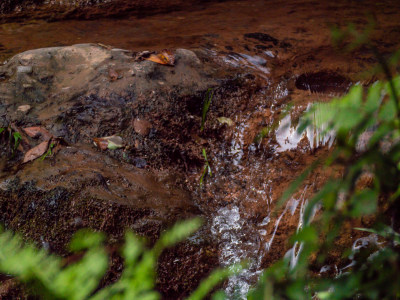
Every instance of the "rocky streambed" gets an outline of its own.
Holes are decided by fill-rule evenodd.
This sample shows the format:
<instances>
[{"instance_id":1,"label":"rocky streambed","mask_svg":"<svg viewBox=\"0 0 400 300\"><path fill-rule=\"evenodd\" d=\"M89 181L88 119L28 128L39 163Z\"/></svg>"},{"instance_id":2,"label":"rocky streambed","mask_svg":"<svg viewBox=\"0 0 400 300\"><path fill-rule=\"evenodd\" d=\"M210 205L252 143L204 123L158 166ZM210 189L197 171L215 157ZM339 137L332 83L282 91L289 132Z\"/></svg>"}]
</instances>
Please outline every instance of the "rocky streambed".
<instances>
[{"instance_id":1,"label":"rocky streambed","mask_svg":"<svg viewBox=\"0 0 400 300\"><path fill-rule=\"evenodd\" d=\"M243 1L227 1L141 19L129 18L122 22L106 19L82 23L74 21L5 23L0 34L0 43L11 45L0 49L4 62L0 69L0 127L8 129L1 134L0 187L1 222L8 228L22 233L25 238L68 259L67 244L75 230L88 227L107 232L111 265L102 285L115 281L121 273L122 261L117 250L123 240L124 231L129 227L153 243L161 232L178 220L201 216L205 222L200 231L186 242L164 252L159 262L157 288L165 299L183 299L216 265L226 266L246 259L251 262L245 272L223 284L229 295L244 295L263 269L287 253L296 261L296 251L289 247L288 238L300 225L300 217L307 201L329 176L341 176L341 168L317 169L282 208L275 210L276 202L287 187L312 162L329 154L334 143L334 135L321 140L317 131L310 129L301 135L296 131L301 114L315 101L327 101L346 92L356 82L367 85L375 79L359 73L377 63L374 55L363 49L352 55L337 52L331 45L327 20L334 21L333 6L323 5L317 10L309 10L315 3L294 1L285 6L272 2L267 5L257 0L251 5ZM393 37L399 37L400 28L395 19L395 4L380 7L388 16L373 33L372 39L384 54L396 48ZM352 231L352 225L343 234L331 256L332 270L344 267L346 262L340 262L340 250L362 235ZM366 23L354 3L344 14L343 19ZM122 31L135 25L148 31L123 38ZM192 20L196 23L177 30L179 16ZM227 21L227 7L232 15L243 18L241 22ZM5 298L21 291L5 288L1 295ZM20 135L17 147L7 133ZM205 153L212 173L204 173ZM19 44L10 38L17 32L23 39ZM148 59L157 55L165 65ZM202 112L208 100L210 104L206 115ZM88 43L79 45L82 36ZM160 28L166 29L166 36L160 33ZM42 33L31 39L32 32ZM71 43L67 46L47 47ZM161 51L168 45L169 52Z\"/></svg>"}]
</instances>

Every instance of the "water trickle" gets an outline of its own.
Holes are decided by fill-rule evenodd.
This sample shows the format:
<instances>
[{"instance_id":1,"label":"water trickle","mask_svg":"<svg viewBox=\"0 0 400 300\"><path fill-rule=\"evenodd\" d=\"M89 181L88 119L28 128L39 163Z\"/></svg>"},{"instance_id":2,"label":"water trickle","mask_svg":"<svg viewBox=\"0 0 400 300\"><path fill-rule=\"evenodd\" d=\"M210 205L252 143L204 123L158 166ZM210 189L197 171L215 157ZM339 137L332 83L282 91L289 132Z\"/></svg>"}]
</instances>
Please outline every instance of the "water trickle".
<instances>
[{"instance_id":1,"label":"water trickle","mask_svg":"<svg viewBox=\"0 0 400 300\"><path fill-rule=\"evenodd\" d=\"M235 67L243 67L248 68L255 71L263 78L268 80L268 77L266 75L270 74L270 68L267 67L267 60L264 58L260 56L255 55L253 56L247 54L239 53L241 54L235 53L231 53L222 58L222 60L226 63ZM269 54L266 55L270 56Z\"/></svg>"},{"instance_id":2,"label":"water trickle","mask_svg":"<svg viewBox=\"0 0 400 300\"><path fill-rule=\"evenodd\" d=\"M214 236L218 237L220 244L220 254L219 256L220 264L225 267L248 260L249 266L238 275L229 279L226 289L227 294L231 297L235 296L241 299L245 299L245 297L250 288L250 280L258 276L260 272L258 269L260 264L259 245L258 233L246 224L245 219L241 218L238 206L229 207L225 207L218 210L217 215L213 218L211 230Z\"/></svg>"},{"instance_id":3,"label":"water trickle","mask_svg":"<svg viewBox=\"0 0 400 300\"><path fill-rule=\"evenodd\" d=\"M235 129L233 138L231 142L231 146L228 155L232 158L232 162L235 166L239 166L242 158L244 154L243 150L244 140L244 135L246 128L247 130L248 125L244 124L239 124Z\"/></svg>"},{"instance_id":4,"label":"water trickle","mask_svg":"<svg viewBox=\"0 0 400 300\"><path fill-rule=\"evenodd\" d=\"M279 126L275 133L276 135L276 140L279 145L277 149L275 150L278 152L282 152L293 149L297 148L297 146L300 141L303 137L304 136L303 134L299 134L296 127L292 127L291 124L291 118L290 114L288 114L279 122Z\"/></svg>"},{"instance_id":5,"label":"water trickle","mask_svg":"<svg viewBox=\"0 0 400 300\"><path fill-rule=\"evenodd\" d=\"M304 214L305 208L309 202L305 198L306 193L309 186L305 186L305 187L302 192L302 193L298 199L293 198L290 200L288 204L291 202L295 202L296 206L300 203L301 203L298 223L297 230L298 231L303 227L304 223ZM297 264L299 256L303 248L303 243L299 243L296 241L291 249L286 252L285 257L287 257L290 259L289 262L291 268L294 268ZM315 208L311 217L310 221L312 220L317 210Z\"/></svg>"},{"instance_id":6,"label":"water trickle","mask_svg":"<svg viewBox=\"0 0 400 300\"><path fill-rule=\"evenodd\" d=\"M296 149L300 141L306 136L311 150L322 146L328 145L329 148L333 145L335 138L335 133L332 131L326 132L327 125L323 124L318 128L309 125L303 133L298 132L299 125L295 126L292 126L292 119L290 114L287 114L281 121L280 119L279 125L275 133L278 146L275 152L283 152L289 150ZM306 111L307 111L311 108L311 104L308 104ZM318 115L316 113L316 118Z\"/></svg>"}]
</instances>

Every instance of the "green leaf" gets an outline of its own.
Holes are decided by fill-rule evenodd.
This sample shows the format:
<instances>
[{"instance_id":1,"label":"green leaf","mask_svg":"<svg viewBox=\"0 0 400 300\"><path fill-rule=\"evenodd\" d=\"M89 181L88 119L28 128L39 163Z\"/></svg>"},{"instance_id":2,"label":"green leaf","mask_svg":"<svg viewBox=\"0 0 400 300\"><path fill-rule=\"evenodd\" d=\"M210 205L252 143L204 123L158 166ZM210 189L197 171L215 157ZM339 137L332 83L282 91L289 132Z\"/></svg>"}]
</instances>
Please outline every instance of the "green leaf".
<instances>
[{"instance_id":1,"label":"green leaf","mask_svg":"<svg viewBox=\"0 0 400 300\"><path fill-rule=\"evenodd\" d=\"M394 231L391 227L387 226L386 226L382 228L378 230L377 230L370 228L353 228L360 231L362 231L372 233L379 235L385 238L394 240L395 242L400 243L400 234Z\"/></svg>"},{"instance_id":2,"label":"green leaf","mask_svg":"<svg viewBox=\"0 0 400 300\"><path fill-rule=\"evenodd\" d=\"M99 232L95 232L91 230L87 229L81 229L75 233L70 243L69 247L71 251L75 252L99 246L104 242L105 238L104 234Z\"/></svg>"},{"instance_id":3,"label":"green leaf","mask_svg":"<svg viewBox=\"0 0 400 300\"><path fill-rule=\"evenodd\" d=\"M14 151L18 148L18 147L22 138L20 133L19 132L15 132L13 133L14 143L14 149L13 147Z\"/></svg>"},{"instance_id":4,"label":"green leaf","mask_svg":"<svg viewBox=\"0 0 400 300\"><path fill-rule=\"evenodd\" d=\"M203 104L202 117L201 126L200 131L203 131L207 113L209 109L212 99L214 91L212 90L214 89L209 88L206 93L205 99Z\"/></svg>"},{"instance_id":5,"label":"green leaf","mask_svg":"<svg viewBox=\"0 0 400 300\"><path fill-rule=\"evenodd\" d=\"M201 282L199 286L186 300L200 300L205 298L210 292L214 287L230 276L237 274L242 270L242 265L234 265L227 268L214 270L207 278Z\"/></svg>"},{"instance_id":6,"label":"green leaf","mask_svg":"<svg viewBox=\"0 0 400 300\"><path fill-rule=\"evenodd\" d=\"M133 267L136 263L144 248L143 242L131 231L127 231L125 235L125 245L123 248L123 255L125 259L127 267Z\"/></svg>"},{"instance_id":7,"label":"green leaf","mask_svg":"<svg viewBox=\"0 0 400 300\"><path fill-rule=\"evenodd\" d=\"M216 120L220 121L218 122L222 124L227 124L229 126L233 126L234 122L229 118L225 117L220 117Z\"/></svg>"},{"instance_id":8,"label":"green leaf","mask_svg":"<svg viewBox=\"0 0 400 300\"><path fill-rule=\"evenodd\" d=\"M380 142L388 135L392 132L393 129L391 125L386 123L383 123L374 131L371 137L368 141L368 148L370 148L374 146Z\"/></svg>"},{"instance_id":9,"label":"green leaf","mask_svg":"<svg viewBox=\"0 0 400 300\"><path fill-rule=\"evenodd\" d=\"M397 109L393 101L386 101L388 102L384 103L379 113L379 116L378 116L381 121L387 121L385 122L391 121L396 117L396 113Z\"/></svg>"},{"instance_id":10,"label":"green leaf","mask_svg":"<svg viewBox=\"0 0 400 300\"><path fill-rule=\"evenodd\" d=\"M166 232L162 234L159 240L155 244L154 248L157 254L161 253L162 250L167 247L170 247L181 241L185 239L198 230L202 223L201 218L196 218L182 222L178 222L170 229Z\"/></svg>"},{"instance_id":11,"label":"green leaf","mask_svg":"<svg viewBox=\"0 0 400 300\"><path fill-rule=\"evenodd\" d=\"M94 249L90 249L80 261L65 268L54 279L53 285L55 289L67 299L76 300L86 299L96 289L108 266L108 261L106 253L103 248L96 248Z\"/></svg>"},{"instance_id":12,"label":"green leaf","mask_svg":"<svg viewBox=\"0 0 400 300\"><path fill-rule=\"evenodd\" d=\"M318 241L318 235L315 229L316 228L314 228L310 226L306 226L302 229L290 238L292 239L290 240L295 241L308 243L312 243L313 244Z\"/></svg>"},{"instance_id":13,"label":"green leaf","mask_svg":"<svg viewBox=\"0 0 400 300\"><path fill-rule=\"evenodd\" d=\"M382 93L383 85L381 82L376 82L369 88L368 92L367 97L364 108L365 108L366 112L371 113L375 112L379 107L381 103L383 97Z\"/></svg>"},{"instance_id":14,"label":"green leaf","mask_svg":"<svg viewBox=\"0 0 400 300\"><path fill-rule=\"evenodd\" d=\"M366 189L361 191L356 192L350 200L352 206L350 210L350 214L354 217L358 217L363 215L367 215L371 214L375 212L377 207L377 199L378 195L377 191L373 190Z\"/></svg>"},{"instance_id":15,"label":"green leaf","mask_svg":"<svg viewBox=\"0 0 400 300\"><path fill-rule=\"evenodd\" d=\"M202 187L205 177L208 173L209 176L212 176L212 171L209 163L207 157L206 151L203 147L202 152L202 154L204 158L205 162L202 174L199 181L200 187Z\"/></svg>"}]
</instances>

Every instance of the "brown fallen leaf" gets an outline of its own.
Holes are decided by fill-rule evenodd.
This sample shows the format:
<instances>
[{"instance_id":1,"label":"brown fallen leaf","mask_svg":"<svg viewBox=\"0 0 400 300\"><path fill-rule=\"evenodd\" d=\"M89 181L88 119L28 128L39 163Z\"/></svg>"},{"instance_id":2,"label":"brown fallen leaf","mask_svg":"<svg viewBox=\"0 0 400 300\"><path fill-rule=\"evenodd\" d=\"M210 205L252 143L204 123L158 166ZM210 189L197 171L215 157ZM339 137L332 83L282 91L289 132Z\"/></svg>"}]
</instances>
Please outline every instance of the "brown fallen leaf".
<instances>
[{"instance_id":1,"label":"brown fallen leaf","mask_svg":"<svg viewBox=\"0 0 400 300\"><path fill-rule=\"evenodd\" d=\"M49 143L49 141L44 141L35 147L31 149L25 154L24 158L23 163L27 163L28 162L36 159L40 157L47 151Z\"/></svg>"},{"instance_id":2,"label":"brown fallen leaf","mask_svg":"<svg viewBox=\"0 0 400 300\"><path fill-rule=\"evenodd\" d=\"M175 62L175 58L174 54L167 50L163 50L161 53L157 54L151 54L149 58L146 58L147 60L155 62L161 64L165 65L169 65L173 66Z\"/></svg>"},{"instance_id":3,"label":"brown fallen leaf","mask_svg":"<svg viewBox=\"0 0 400 300\"><path fill-rule=\"evenodd\" d=\"M22 105L18 107L17 110L18 111L23 112L21 113L25 113L29 112L30 108L31 110L31 106L29 105Z\"/></svg>"},{"instance_id":4,"label":"brown fallen leaf","mask_svg":"<svg viewBox=\"0 0 400 300\"><path fill-rule=\"evenodd\" d=\"M29 137L33 138L37 138L41 136L43 139L43 140L47 141L51 139L54 136L42 127L26 127L28 128L23 128L23 130Z\"/></svg>"},{"instance_id":5,"label":"brown fallen leaf","mask_svg":"<svg viewBox=\"0 0 400 300\"><path fill-rule=\"evenodd\" d=\"M122 148L123 146L123 139L119 136L117 136L113 135L113 136L98 138L94 138L93 140L96 146L103 150L109 149L113 150L115 149Z\"/></svg>"},{"instance_id":6,"label":"brown fallen leaf","mask_svg":"<svg viewBox=\"0 0 400 300\"><path fill-rule=\"evenodd\" d=\"M119 74L113 69L109 69L108 73L110 80L111 81L115 81L119 78Z\"/></svg>"}]
</instances>

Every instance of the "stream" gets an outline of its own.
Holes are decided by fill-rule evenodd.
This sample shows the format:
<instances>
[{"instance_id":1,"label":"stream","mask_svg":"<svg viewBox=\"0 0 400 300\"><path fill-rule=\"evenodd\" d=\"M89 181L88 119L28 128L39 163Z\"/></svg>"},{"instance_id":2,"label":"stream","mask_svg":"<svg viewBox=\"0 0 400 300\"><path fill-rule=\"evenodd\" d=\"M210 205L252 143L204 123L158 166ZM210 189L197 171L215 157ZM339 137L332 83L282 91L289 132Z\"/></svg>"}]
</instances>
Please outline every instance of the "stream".
<instances>
[{"instance_id":1,"label":"stream","mask_svg":"<svg viewBox=\"0 0 400 300\"><path fill-rule=\"evenodd\" d=\"M301 116L315 102L325 102L348 91L352 84L369 82L370 78L361 76L361 72L375 63L373 54L361 52L355 56L337 51L332 45L330 37L331 25L343 26L350 22L360 25L368 24L367 13L375 10L379 27L375 28L372 37L387 53L395 47L394 40L400 40L400 26L398 22L399 4L394 1L373 2L342 1L324 2L307 0L273 1L229 1L190 1L176 9L149 5L142 17L135 12L109 17L101 11L84 21L72 16L50 21L33 13L29 19L7 21L0 24L0 60L6 64L15 54L32 49L90 43L112 49L119 48L134 52L185 49L192 50L225 69L227 74L244 83L238 88L231 83L216 88L216 100L211 105L205 133L194 133L193 129L180 140L182 148L169 156L172 162L161 162L143 154L154 146L154 152L162 150L144 138L136 146L137 158L118 153L104 160L103 154L95 151L88 138L93 132L77 131L71 140L76 141L57 154L59 161L41 165L28 166L21 170L1 164L0 188L4 191L12 180L8 177L11 173L32 182L36 181L41 190L59 188L64 179L75 183L87 178L80 192L112 203L104 209L93 204L106 217L100 221L94 220L84 224L120 235L124 227L133 219L144 235L157 236L164 221L183 216L201 215L206 221L201 233L191 239L196 243L212 244L210 250L216 258L213 263L225 267L245 261L249 264L240 274L229 279L223 288L230 299L244 299L264 269L285 255L290 257L291 266L295 266L302 244L289 245L288 238L303 225L302 217L308 201L331 174L340 175L340 170L316 170L282 207L276 207L276 203L285 189L308 166L317 159L327 157L334 146L335 136L332 132L324 135L311 127L302 133L297 133ZM92 117L108 119L107 113L99 113L87 98L81 106L61 107L67 112L74 111L74 118L90 123L79 109L93 110ZM184 116L191 126L199 126L201 105L188 102L189 112L194 116ZM199 179L204 166L200 148L206 149L213 176L205 176L204 185L199 187ZM44 112L40 117L49 122L58 112L58 104L38 104ZM99 2L71 2L67 4L74 7L78 4L94 12ZM142 212L124 212L118 218L119 204L138 207ZM52 240L40 235L30 236L52 250ZM346 240L356 246L365 242L376 242L372 236L368 239ZM54 242L53 249L65 254L61 249L68 237L58 243ZM176 299L181 297L166 289L164 299ZM64 1L47 1L46 5L58 8ZM339 272L346 270L334 265L324 267L321 272L334 268ZM117 99L112 109L119 110L124 100ZM215 116L224 117L229 124L217 123ZM157 135L157 131L149 130L148 140ZM153 114L152 127L157 128L157 116ZM144 114L152 110L139 106L138 110ZM148 207L155 208L163 212L155 215ZM120 124L131 122L123 114ZM174 126L179 122L178 117L169 119ZM155 76L155 80L164 85L163 79ZM192 144L182 145L189 139L195 140ZM10 226L20 226L5 218ZM101 122L90 126L103 128ZM74 160L80 162L79 168L73 165ZM116 117L109 117L110 123L115 122ZM83 221L74 217L78 225ZM55 167L48 172L51 163ZM166 148L176 147L171 143ZM90 186L94 181L99 186ZM214 65L208 69L218 69ZM108 0L101 3L113 3ZM160 110L166 109L160 104Z\"/></svg>"}]
</instances>

